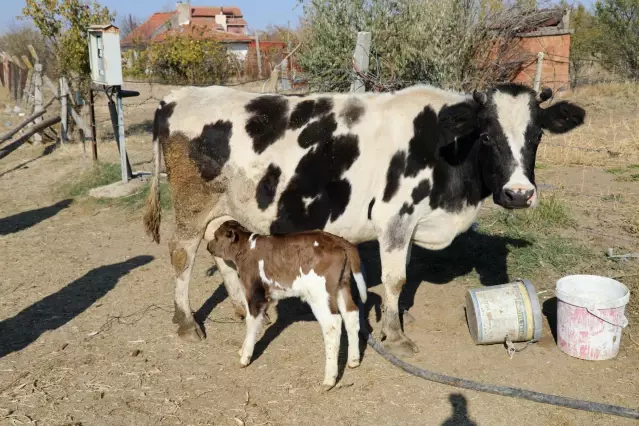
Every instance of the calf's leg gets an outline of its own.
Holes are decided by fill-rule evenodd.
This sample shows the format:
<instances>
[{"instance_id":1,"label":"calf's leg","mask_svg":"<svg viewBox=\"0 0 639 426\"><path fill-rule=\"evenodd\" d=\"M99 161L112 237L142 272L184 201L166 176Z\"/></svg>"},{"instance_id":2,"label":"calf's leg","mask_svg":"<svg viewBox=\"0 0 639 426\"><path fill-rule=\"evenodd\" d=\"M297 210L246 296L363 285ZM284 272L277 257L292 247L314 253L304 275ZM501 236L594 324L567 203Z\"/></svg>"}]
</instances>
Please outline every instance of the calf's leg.
<instances>
[{"instance_id":1,"label":"calf's leg","mask_svg":"<svg viewBox=\"0 0 639 426\"><path fill-rule=\"evenodd\" d=\"M354 368L360 365L359 336L360 323L359 316L359 310L354 302L349 288L344 288L339 291L337 300L338 304L338 308L343 319L348 338L348 367Z\"/></svg>"},{"instance_id":2,"label":"calf's leg","mask_svg":"<svg viewBox=\"0 0 639 426\"><path fill-rule=\"evenodd\" d=\"M169 244L170 255L176 278L175 295L174 303L175 307L173 323L178 324L178 335L182 338L188 340L198 341L204 338L202 330L193 317L189 299L189 284L197 250L201 241L201 235L187 239L180 239L175 236Z\"/></svg>"},{"instance_id":3,"label":"calf's leg","mask_svg":"<svg viewBox=\"0 0 639 426\"><path fill-rule=\"evenodd\" d=\"M309 302L313 313L319 323L322 330L325 347L325 375L323 383L324 390L328 390L335 386L338 372L338 362L339 346L341 335L342 318L337 312L332 313L327 298L318 298Z\"/></svg>"},{"instance_id":4,"label":"calf's leg","mask_svg":"<svg viewBox=\"0 0 639 426\"><path fill-rule=\"evenodd\" d=\"M252 285L245 281L243 282L246 293L246 302L247 314L246 319L247 331L241 352L240 363L242 367L246 367L250 362L258 334L261 328L265 313L268 307L268 303L265 290L259 277Z\"/></svg>"}]
</instances>

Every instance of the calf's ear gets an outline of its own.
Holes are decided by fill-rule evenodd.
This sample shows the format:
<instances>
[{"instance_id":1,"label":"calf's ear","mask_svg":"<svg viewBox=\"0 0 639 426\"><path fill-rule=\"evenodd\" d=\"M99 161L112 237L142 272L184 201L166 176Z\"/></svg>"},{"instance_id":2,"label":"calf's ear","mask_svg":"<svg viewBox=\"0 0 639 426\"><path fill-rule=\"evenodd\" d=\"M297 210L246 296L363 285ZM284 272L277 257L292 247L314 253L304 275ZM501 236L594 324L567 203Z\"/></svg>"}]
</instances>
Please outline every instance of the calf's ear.
<instances>
[{"instance_id":1,"label":"calf's ear","mask_svg":"<svg viewBox=\"0 0 639 426\"><path fill-rule=\"evenodd\" d=\"M586 114L584 109L574 104L565 101L561 101L545 109L542 109L540 115L541 127L553 133L561 134L570 131L584 123L585 116Z\"/></svg>"}]
</instances>

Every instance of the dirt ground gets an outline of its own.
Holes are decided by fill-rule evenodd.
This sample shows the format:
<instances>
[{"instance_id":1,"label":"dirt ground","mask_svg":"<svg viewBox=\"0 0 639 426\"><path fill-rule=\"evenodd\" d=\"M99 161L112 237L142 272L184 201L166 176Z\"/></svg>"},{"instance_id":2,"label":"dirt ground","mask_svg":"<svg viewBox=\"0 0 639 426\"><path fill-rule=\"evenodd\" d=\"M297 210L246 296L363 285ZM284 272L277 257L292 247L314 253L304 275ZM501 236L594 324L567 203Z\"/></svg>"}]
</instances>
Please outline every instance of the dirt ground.
<instances>
[{"instance_id":1,"label":"dirt ground","mask_svg":"<svg viewBox=\"0 0 639 426\"><path fill-rule=\"evenodd\" d=\"M241 370L238 353L246 326L234 318L226 293L206 251L200 249L191 285L191 301L198 317L205 320L207 339L197 344L181 342L171 321L174 284L166 243L173 227L171 212L164 214L161 231L163 243L157 246L144 234L140 212L82 199L71 200L59 195L58 187L89 164L79 145L71 145L42 156L43 148L26 146L0 161L0 425L135 425L168 424L195 425L502 425L525 424L552 425L631 425L631 420L561 408L435 384L404 373L367 348L359 369L345 369L345 334L342 340L339 386L327 393L321 391L324 354L321 331L307 307L293 300L283 301L270 313L273 324L262 333L252 365ZM407 299L416 322L406 325L407 334L419 344L420 353L408 361L430 370L469 379L630 407L639 409L639 346L624 332L620 353L613 361L589 362L571 358L557 348L546 315L542 340L509 359L502 345L476 346L469 335L463 309L466 289L485 284L485 276L502 276L510 244L496 235L481 239L482 249L494 251L495 265L477 264L470 255L441 268L437 263L443 256L413 249ZM639 182L620 182L602 166L551 164L551 155L541 155L537 182L570 205L580 227L566 231L574 239L603 253L608 246L620 252L639 251L638 237L629 227L639 201ZM147 132L156 102L165 89L156 87L127 102L128 151L135 170L150 170L151 148ZM369 278L371 305L380 305L382 291L374 244L361 247ZM98 109L100 135L99 154L102 161L118 161L117 147L109 140L105 109ZM543 303L551 299L555 278L540 265L537 275L530 276ZM614 270L618 279L639 291L636 268L631 261L625 266L607 266L597 272L605 275ZM639 343L639 313L629 313L634 340ZM371 308L369 319L374 330L380 329L378 309ZM463 238L445 254L452 258L467 240ZM583 273L583 262L578 260L570 273Z\"/></svg>"}]
</instances>

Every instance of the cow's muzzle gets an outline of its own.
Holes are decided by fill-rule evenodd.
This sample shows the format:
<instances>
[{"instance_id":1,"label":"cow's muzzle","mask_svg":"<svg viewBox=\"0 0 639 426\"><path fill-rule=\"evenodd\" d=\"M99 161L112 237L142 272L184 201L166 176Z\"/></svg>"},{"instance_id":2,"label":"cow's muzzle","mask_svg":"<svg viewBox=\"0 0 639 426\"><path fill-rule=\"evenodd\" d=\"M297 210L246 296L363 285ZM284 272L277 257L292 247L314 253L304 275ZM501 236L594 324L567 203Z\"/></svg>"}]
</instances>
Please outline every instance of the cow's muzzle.
<instances>
[{"instance_id":1,"label":"cow's muzzle","mask_svg":"<svg viewBox=\"0 0 639 426\"><path fill-rule=\"evenodd\" d=\"M499 204L508 209L520 209L532 207L537 207L537 195L535 187L504 187L499 197Z\"/></svg>"}]
</instances>

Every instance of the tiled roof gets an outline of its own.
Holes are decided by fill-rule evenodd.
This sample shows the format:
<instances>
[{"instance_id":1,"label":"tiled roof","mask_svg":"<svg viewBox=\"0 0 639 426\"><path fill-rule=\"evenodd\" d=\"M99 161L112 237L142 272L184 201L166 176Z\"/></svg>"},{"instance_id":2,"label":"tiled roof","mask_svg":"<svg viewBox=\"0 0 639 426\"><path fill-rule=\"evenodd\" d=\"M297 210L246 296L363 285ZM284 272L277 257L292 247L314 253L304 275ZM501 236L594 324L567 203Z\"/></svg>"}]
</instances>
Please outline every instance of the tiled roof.
<instances>
[{"instance_id":1,"label":"tiled roof","mask_svg":"<svg viewBox=\"0 0 639 426\"><path fill-rule=\"evenodd\" d=\"M213 17L222 13L226 15L231 15L237 17L243 17L242 13L240 9L234 6L208 7L198 7L191 7L191 17Z\"/></svg>"},{"instance_id":2,"label":"tiled roof","mask_svg":"<svg viewBox=\"0 0 639 426\"><path fill-rule=\"evenodd\" d=\"M246 26L247 24L247 22L242 18L228 18L227 21L227 25L236 26Z\"/></svg>"},{"instance_id":3,"label":"tiled roof","mask_svg":"<svg viewBox=\"0 0 639 426\"><path fill-rule=\"evenodd\" d=\"M148 41L156 30L173 16L176 12L163 12L161 13L155 13L145 22L136 28L123 39L121 43L124 46L133 45L135 41Z\"/></svg>"},{"instance_id":4,"label":"tiled roof","mask_svg":"<svg viewBox=\"0 0 639 426\"><path fill-rule=\"evenodd\" d=\"M245 35L237 34L216 30L209 27L199 27L190 26L186 27L182 27L179 29L170 30L162 33L153 38L153 42L163 42L169 35L188 34L190 38L198 39L206 39L210 38L222 43L241 42L250 43L253 39L250 37Z\"/></svg>"}]
</instances>

